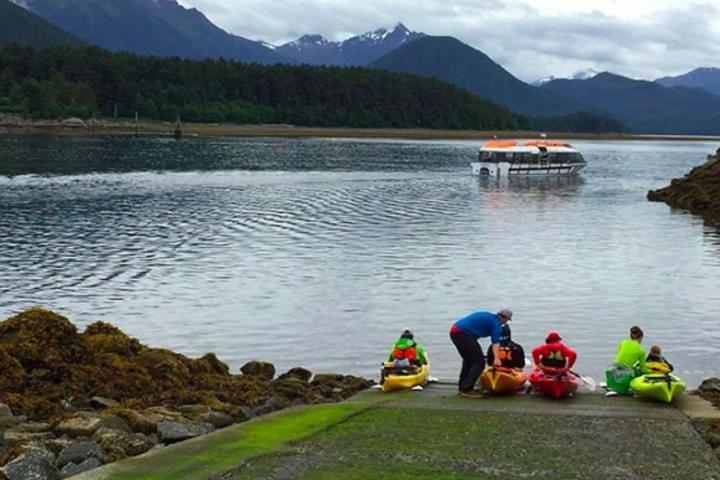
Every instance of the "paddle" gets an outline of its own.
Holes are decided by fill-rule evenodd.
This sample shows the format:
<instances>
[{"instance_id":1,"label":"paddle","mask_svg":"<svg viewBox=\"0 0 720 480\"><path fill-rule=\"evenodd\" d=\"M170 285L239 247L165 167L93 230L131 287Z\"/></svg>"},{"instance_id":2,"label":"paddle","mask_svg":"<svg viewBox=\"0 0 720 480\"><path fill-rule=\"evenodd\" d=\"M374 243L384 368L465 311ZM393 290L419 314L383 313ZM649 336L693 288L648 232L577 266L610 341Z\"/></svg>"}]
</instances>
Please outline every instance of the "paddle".
<instances>
[{"instance_id":1,"label":"paddle","mask_svg":"<svg viewBox=\"0 0 720 480\"><path fill-rule=\"evenodd\" d=\"M590 377L583 376L574 371L571 370L570 373L571 373L579 378L588 388L590 392L594 392L596 390L597 386L597 385L594 379Z\"/></svg>"}]
</instances>

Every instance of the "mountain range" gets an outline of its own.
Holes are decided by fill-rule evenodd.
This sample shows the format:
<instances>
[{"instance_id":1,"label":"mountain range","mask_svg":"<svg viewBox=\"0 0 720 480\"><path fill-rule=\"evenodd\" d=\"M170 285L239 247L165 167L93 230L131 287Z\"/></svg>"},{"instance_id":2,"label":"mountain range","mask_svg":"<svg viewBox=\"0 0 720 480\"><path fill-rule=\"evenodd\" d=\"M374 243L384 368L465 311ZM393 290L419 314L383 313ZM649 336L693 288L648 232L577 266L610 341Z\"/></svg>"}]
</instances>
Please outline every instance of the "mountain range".
<instances>
[{"instance_id":1,"label":"mountain range","mask_svg":"<svg viewBox=\"0 0 720 480\"><path fill-rule=\"evenodd\" d=\"M300 63L315 65L356 66L365 66L403 45L407 44L425 36L424 33L411 31L400 22L391 30L383 28L347 39L341 42L330 41L318 34L305 35L297 40L277 47L276 52L285 57Z\"/></svg>"},{"instance_id":2,"label":"mountain range","mask_svg":"<svg viewBox=\"0 0 720 480\"><path fill-rule=\"evenodd\" d=\"M13 40L39 46L46 45L30 38L39 34L54 39L49 44L70 44L78 38L113 51L128 51L144 55L177 56L194 59L212 57L267 64L281 63L338 66L361 66L436 78L532 117L563 116L565 122L579 112L586 112L594 125L616 125L601 118L608 117L621 122L637 133L685 134L689 133L720 134L720 125L713 112L720 112L720 73L718 69L699 69L677 77L665 77L654 82L631 79L608 73L583 71L569 79L545 78L534 86L521 81L484 53L451 37L435 37L412 31L400 23L391 29L380 29L340 41L331 41L317 34L305 35L294 41L278 46L233 35L214 25L197 9L184 7L172 0L12 0L29 10L23 21L33 18L35 27L9 28L23 23L9 19L23 13L5 0L0 0L0 6L13 14L0 17L9 26L0 30L0 38L6 43ZM47 22L33 16L28 12L33 12ZM65 35L58 27L70 33Z\"/></svg>"},{"instance_id":3,"label":"mountain range","mask_svg":"<svg viewBox=\"0 0 720 480\"><path fill-rule=\"evenodd\" d=\"M112 51L128 51L142 55L175 56L196 59L211 57L222 57L241 61L268 64L288 61L261 43L228 33L213 24L197 8L186 9L173 0L13 0L18 4L57 26L92 43Z\"/></svg>"},{"instance_id":4,"label":"mountain range","mask_svg":"<svg viewBox=\"0 0 720 480\"><path fill-rule=\"evenodd\" d=\"M681 86L693 88L701 88L710 92L716 95L720 95L720 68L698 68L685 74L673 77L663 77L656 80L657 83L667 87Z\"/></svg>"},{"instance_id":5,"label":"mountain range","mask_svg":"<svg viewBox=\"0 0 720 480\"><path fill-rule=\"evenodd\" d=\"M371 67L437 78L465 89L480 96L507 106L513 110L528 115L559 115L572 113L583 110L582 106L574 100L529 85L519 80L485 54L451 37L434 37L426 36L398 48L370 65Z\"/></svg>"},{"instance_id":6,"label":"mountain range","mask_svg":"<svg viewBox=\"0 0 720 480\"><path fill-rule=\"evenodd\" d=\"M82 40L75 36L70 34L50 23L29 12L8 0L0 0L0 46L13 43L40 48L62 45L69 46L77 46L85 44Z\"/></svg>"},{"instance_id":7,"label":"mountain range","mask_svg":"<svg viewBox=\"0 0 720 480\"><path fill-rule=\"evenodd\" d=\"M676 87L665 87L656 82L630 79L622 76L605 72L586 80L555 80L544 84L541 89L568 97L586 106L595 112L607 115L624 123L637 133L672 134L720 134L720 97L698 88Z\"/></svg>"}]
</instances>

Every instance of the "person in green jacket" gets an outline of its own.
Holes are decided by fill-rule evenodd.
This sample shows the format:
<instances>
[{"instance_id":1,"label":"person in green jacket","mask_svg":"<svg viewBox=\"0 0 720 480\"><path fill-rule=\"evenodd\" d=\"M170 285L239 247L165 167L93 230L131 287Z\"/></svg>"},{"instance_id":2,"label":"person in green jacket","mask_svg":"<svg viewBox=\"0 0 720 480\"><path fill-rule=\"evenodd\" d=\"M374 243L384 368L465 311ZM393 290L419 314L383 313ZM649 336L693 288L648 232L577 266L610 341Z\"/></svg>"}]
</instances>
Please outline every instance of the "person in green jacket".
<instances>
[{"instance_id":1,"label":"person in green jacket","mask_svg":"<svg viewBox=\"0 0 720 480\"><path fill-rule=\"evenodd\" d=\"M650 372L646 365L646 353L641 344L644 336L642 329L637 326L633 326L630 330L630 338L622 340L619 345L613 364L609 366L606 372L606 379L608 391L607 396L611 396L620 394L624 395L629 393L630 389L629 385L633 378Z\"/></svg>"},{"instance_id":2,"label":"person in green jacket","mask_svg":"<svg viewBox=\"0 0 720 480\"><path fill-rule=\"evenodd\" d=\"M392 362L394 367L408 367L412 365L419 367L428 363L428 359L425 351L422 345L414 341L414 334L409 330L405 330L393 346L388 357L388 362Z\"/></svg>"}]
</instances>

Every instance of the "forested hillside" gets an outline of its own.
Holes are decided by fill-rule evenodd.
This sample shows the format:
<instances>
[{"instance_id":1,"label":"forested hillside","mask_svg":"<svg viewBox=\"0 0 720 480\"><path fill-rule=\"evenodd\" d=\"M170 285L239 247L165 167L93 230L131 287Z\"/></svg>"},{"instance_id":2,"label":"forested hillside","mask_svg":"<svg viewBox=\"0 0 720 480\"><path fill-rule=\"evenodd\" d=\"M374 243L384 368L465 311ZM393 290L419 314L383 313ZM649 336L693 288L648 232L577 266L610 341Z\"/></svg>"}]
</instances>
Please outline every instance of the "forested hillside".
<instances>
[{"instance_id":1,"label":"forested hillside","mask_svg":"<svg viewBox=\"0 0 720 480\"><path fill-rule=\"evenodd\" d=\"M244 64L221 60L194 61L177 58L142 57L126 53L113 53L94 47L77 49L59 48L43 50L11 46L0 50L0 109L45 118L74 115L83 117L96 116L132 116L136 110L144 118L173 121L179 115L183 120L200 122L283 123L310 126L476 129L528 129L529 121L504 108L438 80L385 71L356 68L329 68L305 66Z\"/></svg>"}]
</instances>

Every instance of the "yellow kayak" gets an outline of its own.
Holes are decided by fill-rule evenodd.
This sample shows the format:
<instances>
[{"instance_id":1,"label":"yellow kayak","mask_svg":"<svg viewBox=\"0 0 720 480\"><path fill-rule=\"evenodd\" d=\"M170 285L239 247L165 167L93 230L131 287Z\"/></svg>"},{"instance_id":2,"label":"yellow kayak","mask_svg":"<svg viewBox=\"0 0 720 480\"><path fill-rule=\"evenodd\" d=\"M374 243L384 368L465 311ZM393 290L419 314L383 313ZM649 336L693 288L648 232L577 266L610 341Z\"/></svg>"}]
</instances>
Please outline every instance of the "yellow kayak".
<instances>
[{"instance_id":1,"label":"yellow kayak","mask_svg":"<svg viewBox=\"0 0 720 480\"><path fill-rule=\"evenodd\" d=\"M385 362L384 366L386 372L381 380L382 392L389 392L399 390L406 390L422 384L428 380L430 369L429 363L420 367L396 368L392 368L392 362Z\"/></svg>"},{"instance_id":2,"label":"yellow kayak","mask_svg":"<svg viewBox=\"0 0 720 480\"><path fill-rule=\"evenodd\" d=\"M634 393L640 396L663 402L669 403L681 395L685 390L685 385L683 381L677 377L669 373L651 373L636 378L630 383L630 387Z\"/></svg>"},{"instance_id":3,"label":"yellow kayak","mask_svg":"<svg viewBox=\"0 0 720 480\"><path fill-rule=\"evenodd\" d=\"M480 376L479 383L484 389L494 393L509 394L517 392L523 389L528 378L521 369L511 369L490 367Z\"/></svg>"}]
</instances>

